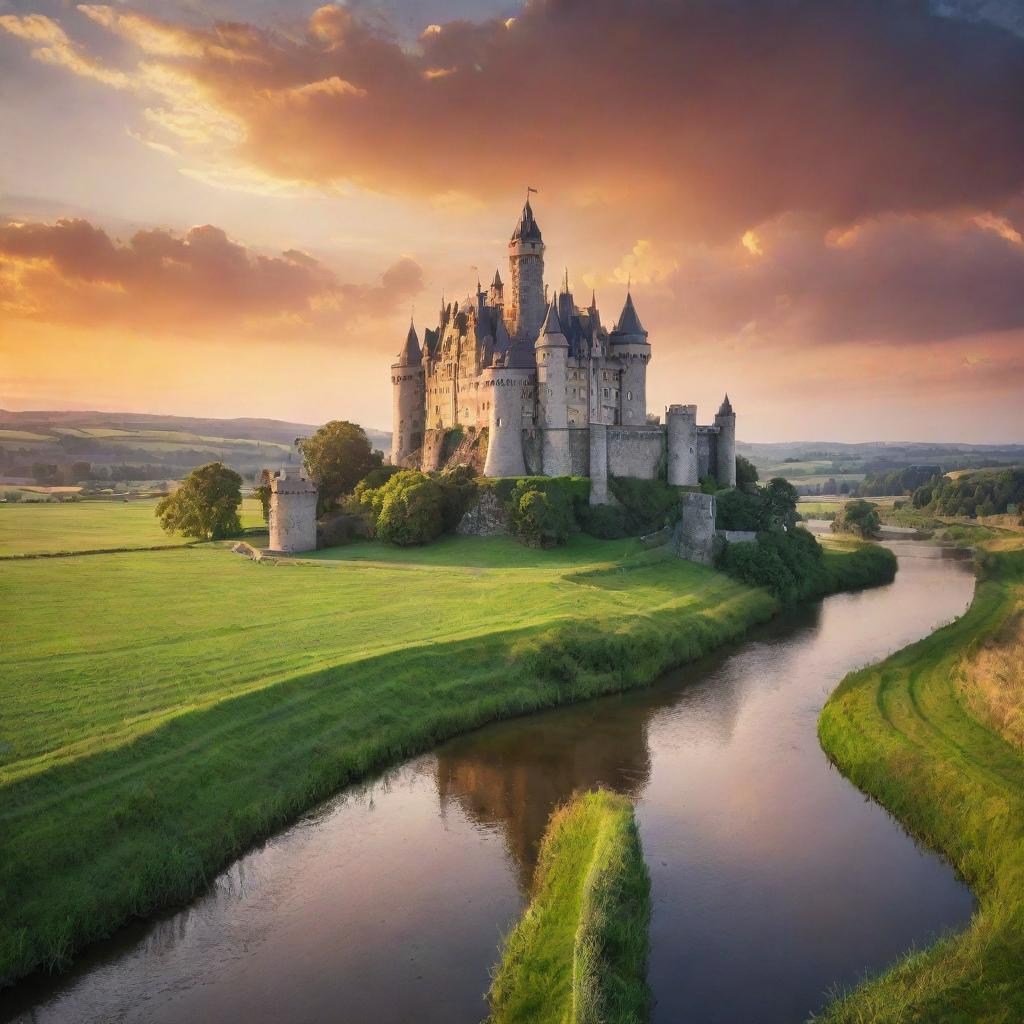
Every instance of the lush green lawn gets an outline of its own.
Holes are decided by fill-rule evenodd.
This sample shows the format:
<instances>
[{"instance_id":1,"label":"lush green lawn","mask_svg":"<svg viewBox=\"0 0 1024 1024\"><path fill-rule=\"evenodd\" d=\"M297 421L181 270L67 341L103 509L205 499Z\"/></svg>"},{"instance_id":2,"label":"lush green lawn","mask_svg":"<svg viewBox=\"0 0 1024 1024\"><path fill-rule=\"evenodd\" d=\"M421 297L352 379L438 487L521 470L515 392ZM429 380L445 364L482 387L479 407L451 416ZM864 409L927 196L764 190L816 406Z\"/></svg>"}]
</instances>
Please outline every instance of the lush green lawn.
<instances>
[{"instance_id":1,"label":"lush green lawn","mask_svg":"<svg viewBox=\"0 0 1024 1024\"><path fill-rule=\"evenodd\" d=\"M81 943L107 933L130 917L190 896L235 854L350 780L488 720L645 683L667 669L737 636L775 611L775 601L714 571L640 549L639 544L578 539L556 552L532 551L509 539L451 541L408 553L366 544L303 562L254 563L217 546L0 563L0 631L4 640L0 729L0 980L40 964L64 962Z\"/></svg>"},{"instance_id":2,"label":"lush green lawn","mask_svg":"<svg viewBox=\"0 0 1024 1024\"><path fill-rule=\"evenodd\" d=\"M187 543L185 538L164 533L154 513L156 500L107 501L92 500L79 502L0 503L0 556L166 546ZM242 527L255 527L263 524L259 501L245 498L241 511Z\"/></svg>"},{"instance_id":3,"label":"lush green lawn","mask_svg":"<svg viewBox=\"0 0 1024 1024\"><path fill-rule=\"evenodd\" d=\"M836 1001L820 1018L830 1024L905 1024L909 1022L1013 1024L1024 1019L1024 755L970 712L961 697L975 672L988 672L987 664L979 664L992 637L1002 636L1024 609L1024 552L1018 539L990 540L981 561L979 585L971 608L962 618L878 665L849 676L825 705L818 727L823 747L850 778L894 813L915 834L946 853L978 896L979 909L968 931L911 956L893 970Z\"/></svg>"},{"instance_id":4,"label":"lush green lawn","mask_svg":"<svg viewBox=\"0 0 1024 1024\"><path fill-rule=\"evenodd\" d=\"M629 799L599 790L585 794L553 813L541 846L532 899L522 919L507 938L490 995L492 1024L639 1024L648 1019L650 995L645 978L650 910L650 884Z\"/></svg>"}]
</instances>

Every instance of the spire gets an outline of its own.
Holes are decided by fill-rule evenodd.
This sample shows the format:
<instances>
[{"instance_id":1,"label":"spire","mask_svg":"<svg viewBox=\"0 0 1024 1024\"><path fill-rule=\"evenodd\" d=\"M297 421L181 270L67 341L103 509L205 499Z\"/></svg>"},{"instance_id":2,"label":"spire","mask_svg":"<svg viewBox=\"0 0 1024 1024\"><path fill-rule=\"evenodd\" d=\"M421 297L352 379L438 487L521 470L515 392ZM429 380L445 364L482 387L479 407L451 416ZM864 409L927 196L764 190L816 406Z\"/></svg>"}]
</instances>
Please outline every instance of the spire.
<instances>
[{"instance_id":1,"label":"spire","mask_svg":"<svg viewBox=\"0 0 1024 1024\"><path fill-rule=\"evenodd\" d=\"M615 329L614 333L621 335L639 335L646 336L647 332L643 328L638 316L629 290L627 290L626 300Z\"/></svg>"},{"instance_id":2,"label":"spire","mask_svg":"<svg viewBox=\"0 0 1024 1024\"><path fill-rule=\"evenodd\" d=\"M718 416L729 416L735 414L728 395L727 392L718 411Z\"/></svg>"},{"instance_id":3,"label":"spire","mask_svg":"<svg viewBox=\"0 0 1024 1024\"><path fill-rule=\"evenodd\" d=\"M534 217L528 195L522 211L521 216L511 238L511 242L524 241L531 241L540 242L542 238L540 228Z\"/></svg>"},{"instance_id":4,"label":"spire","mask_svg":"<svg viewBox=\"0 0 1024 1024\"><path fill-rule=\"evenodd\" d=\"M500 272L496 269L493 281L491 287L496 291L501 291L503 287L503 283L500 277Z\"/></svg>"},{"instance_id":5,"label":"spire","mask_svg":"<svg viewBox=\"0 0 1024 1024\"><path fill-rule=\"evenodd\" d=\"M417 334L411 319L409 329L404 345L397 358L397 365L411 366L420 364L422 356Z\"/></svg>"},{"instance_id":6,"label":"spire","mask_svg":"<svg viewBox=\"0 0 1024 1024\"><path fill-rule=\"evenodd\" d=\"M544 324L542 328L542 334L561 334L562 330L557 309L557 297L550 303Z\"/></svg>"},{"instance_id":7,"label":"spire","mask_svg":"<svg viewBox=\"0 0 1024 1024\"><path fill-rule=\"evenodd\" d=\"M563 289L564 293L568 294L569 292L568 271L566 266L564 272L564 285Z\"/></svg>"}]
</instances>

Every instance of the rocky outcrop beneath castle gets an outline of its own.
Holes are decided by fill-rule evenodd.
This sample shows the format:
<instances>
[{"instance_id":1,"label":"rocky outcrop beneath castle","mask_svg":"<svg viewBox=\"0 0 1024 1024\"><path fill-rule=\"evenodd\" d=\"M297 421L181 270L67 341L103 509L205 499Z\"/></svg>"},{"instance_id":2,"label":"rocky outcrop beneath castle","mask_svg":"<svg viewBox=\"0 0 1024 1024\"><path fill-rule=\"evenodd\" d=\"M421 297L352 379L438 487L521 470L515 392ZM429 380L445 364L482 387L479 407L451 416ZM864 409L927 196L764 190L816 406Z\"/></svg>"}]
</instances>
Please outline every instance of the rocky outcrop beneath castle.
<instances>
[{"instance_id":1,"label":"rocky outcrop beneath castle","mask_svg":"<svg viewBox=\"0 0 1024 1024\"><path fill-rule=\"evenodd\" d=\"M471 427L465 428L458 427L447 429L431 429L426 431L418 468L425 472L436 472L462 465L470 466L478 475L484 475L484 466L487 458L488 440L488 429Z\"/></svg>"},{"instance_id":2,"label":"rocky outcrop beneath castle","mask_svg":"<svg viewBox=\"0 0 1024 1024\"><path fill-rule=\"evenodd\" d=\"M508 513L495 493L489 489L482 489L459 523L457 529L458 535L485 537L507 535L511 533L511 525Z\"/></svg>"}]
</instances>

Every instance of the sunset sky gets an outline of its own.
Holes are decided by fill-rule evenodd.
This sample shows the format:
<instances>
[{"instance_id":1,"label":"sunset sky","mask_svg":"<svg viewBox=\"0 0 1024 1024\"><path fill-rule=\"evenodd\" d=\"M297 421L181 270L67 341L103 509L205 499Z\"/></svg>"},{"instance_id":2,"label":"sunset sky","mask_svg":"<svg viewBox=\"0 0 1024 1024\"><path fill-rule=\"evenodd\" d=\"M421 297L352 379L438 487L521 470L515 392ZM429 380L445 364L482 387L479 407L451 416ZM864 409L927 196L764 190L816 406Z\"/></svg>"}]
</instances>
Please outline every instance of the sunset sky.
<instances>
[{"instance_id":1,"label":"sunset sky","mask_svg":"<svg viewBox=\"0 0 1024 1024\"><path fill-rule=\"evenodd\" d=\"M594 290L606 325L619 315L628 279L653 348L648 405L696 401L707 419L727 389L738 412L740 439L1024 441L1024 5L1017 0L612 0L387 0L323 6L289 0L142 0L117 5L0 1L0 408L75 408L217 416L263 416L314 423L337 417L390 429L389 365L413 316L418 329L435 325L442 294L457 299L507 265L505 247L529 183L547 247L547 279L555 285L567 271L579 302Z\"/></svg>"}]
</instances>

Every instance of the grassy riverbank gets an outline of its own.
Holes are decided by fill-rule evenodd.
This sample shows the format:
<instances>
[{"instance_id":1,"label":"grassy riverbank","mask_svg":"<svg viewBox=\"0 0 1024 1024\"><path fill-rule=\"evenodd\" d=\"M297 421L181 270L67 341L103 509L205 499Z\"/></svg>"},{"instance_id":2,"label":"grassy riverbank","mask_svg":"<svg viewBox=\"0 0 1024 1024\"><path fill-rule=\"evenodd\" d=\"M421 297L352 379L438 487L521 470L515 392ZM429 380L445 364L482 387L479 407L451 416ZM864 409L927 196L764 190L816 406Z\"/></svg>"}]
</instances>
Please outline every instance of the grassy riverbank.
<instances>
[{"instance_id":1,"label":"grassy riverbank","mask_svg":"<svg viewBox=\"0 0 1024 1024\"><path fill-rule=\"evenodd\" d=\"M600 790L583 795L553 813L541 846L531 902L519 923L508 937L490 995L493 1024L639 1024L648 1018L650 994L645 978L650 910L650 884L629 799Z\"/></svg>"},{"instance_id":2,"label":"grassy riverbank","mask_svg":"<svg viewBox=\"0 0 1024 1024\"><path fill-rule=\"evenodd\" d=\"M1024 1020L1024 772L1022 751L997 732L1002 704L992 691L991 658L1016 632L1024 604L1024 553L1018 540L992 540L979 558L979 583L972 606L962 618L885 661L848 677L827 702L818 724L822 746L847 776L891 811L918 837L947 855L976 893L980 908L967 931L913 955L886 974L839 998L819 1018L829 1024L906 1024L910 1022L981 1022L1003 1024Z\"/></svg>"},{"instance_id":3,"label":"grassy riverbank","mask_svg":"<svg viewBox=\"0 0 1024 1024\"><path fill-rule=\"evenodd\" d=\"M648 683L662 672L732 640L776 611L776 599L712 571L626 541L603 542L580 538L555 551L528 550L508 539L452 539L416 551L357 545L302 562L258 565L216 546L10 562L0 564L0 622L4 639L0 732L0 979L8 981L38 966L63 966L79 946L107 934L130 919L187 899L242 850L354 779L488 721ZM862 585L870 552L855 546L831 552L837 586Z\"/></svg>"}]
</instances>

